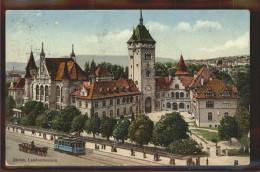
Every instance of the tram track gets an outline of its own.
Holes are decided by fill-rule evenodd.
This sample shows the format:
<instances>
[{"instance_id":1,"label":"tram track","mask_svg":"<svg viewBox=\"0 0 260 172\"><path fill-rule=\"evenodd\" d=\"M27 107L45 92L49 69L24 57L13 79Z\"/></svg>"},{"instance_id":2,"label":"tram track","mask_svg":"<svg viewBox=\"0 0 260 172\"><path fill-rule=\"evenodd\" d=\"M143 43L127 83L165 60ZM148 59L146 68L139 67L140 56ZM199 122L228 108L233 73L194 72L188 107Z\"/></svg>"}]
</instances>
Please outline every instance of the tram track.
<instances>
[{"instance_id":1,"label":"tram track","mask_svg":"<svg viewBox=\"0 0 260 172\"><path fill-rule=\"evenodd\" d=\"M147 164L139 162L136 162L141 159L135 159L135 161L131 160L130 160L122 155L116 155L121 157L119 158L113 156L106 155L103 153L112 154L107 152L102 152L94 151L96 152L92 155L102 156L100 157L104 159L107 158L109 158L111 161L113 158L113 161L118 162L118 160L123 160L123 159L134 164L139 165L147 166ZM100 160L100 158L91 156L91 158L85 157L82 155L73 155L74 156L81 159L89 160L94 162L98 162L107 166L111 166L111 163L108 163ZM34 138L35 138L39 139L39 143L40 142L44 141L44 144L40 144L38 143L34 145L38 146L42 146L46 147L50 150L54 151L54 149L53 144L46 140L46 141L41 138L35 137ZM16 135L16 134L20 134L18 133L8 132L9 135L6 135L7 139L18 142L19 143L26 142L22 139L18 139ZM150 162L150 163L158 165L165 166L165 164L160 163L156 162L152 162L147 160L140 160L143 161ZM24 136L29 137L34 137L33 136L24 135ZM66 154L68 155L72 155L73 154ZM87 149L89 149L88 147ZM61 151L60 153L62 153Z\"/></svg>"}]
</instances>

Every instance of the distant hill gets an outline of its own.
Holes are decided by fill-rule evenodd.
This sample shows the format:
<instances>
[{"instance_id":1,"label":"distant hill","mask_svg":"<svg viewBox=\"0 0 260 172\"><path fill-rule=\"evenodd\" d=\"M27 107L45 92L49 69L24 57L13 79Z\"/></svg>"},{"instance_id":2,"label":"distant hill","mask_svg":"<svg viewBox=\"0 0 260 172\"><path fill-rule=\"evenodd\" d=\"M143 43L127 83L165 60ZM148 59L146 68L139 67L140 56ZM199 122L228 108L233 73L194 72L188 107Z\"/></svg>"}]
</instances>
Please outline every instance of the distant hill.
<instances>
[{"instance_id":1,"label":"distant hill","mask_svg":"<svg viewBox=\"0 0 260 172\"><path fill-rule=\"evenodd\" d=\"M107 62L114 64L120 65L125 67L126 66L128 65L128 56L121 56L103 55L77 55L76 58L77 63L79 64L82 69L84 69L84 66L85 62L94 60L96 63ZM15 70L25 71L26 63L12 62L7 62L6 65L6 71L12 70L14 65ZM166 58L156 57L156 62L177 62L177 61L170 58ZM37 60L36 63L37 66L39 66L39 60Z\"/></svg>"}]
</instances>

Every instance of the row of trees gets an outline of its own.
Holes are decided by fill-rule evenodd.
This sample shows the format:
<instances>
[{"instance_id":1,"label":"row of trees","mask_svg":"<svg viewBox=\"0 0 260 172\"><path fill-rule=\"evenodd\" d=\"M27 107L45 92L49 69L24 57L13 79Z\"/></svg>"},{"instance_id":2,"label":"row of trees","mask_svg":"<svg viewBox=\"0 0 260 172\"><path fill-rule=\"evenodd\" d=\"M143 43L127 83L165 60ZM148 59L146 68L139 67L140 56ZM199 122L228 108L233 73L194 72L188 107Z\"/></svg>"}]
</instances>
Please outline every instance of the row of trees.
<instances>
[{"instance_id":1,"label":"row of trees","mask_svg":"<svg viewBox=\"0 0 260 172\"><path fill-rule=\"evenodd\" d=\"M106 62L104 62L97 64L94 61L94 65L96 69L99 67L101 67L109 71L113 74L115 79L117 80L120 76L121 71L123 71L125 77L128 78L128 67L118 66L120 65L113 64ZM85 68L84 70L87 75L88 77L91 71L91 64L88 60L85 64L84 68Z\"/></svg>"}]
</instances>

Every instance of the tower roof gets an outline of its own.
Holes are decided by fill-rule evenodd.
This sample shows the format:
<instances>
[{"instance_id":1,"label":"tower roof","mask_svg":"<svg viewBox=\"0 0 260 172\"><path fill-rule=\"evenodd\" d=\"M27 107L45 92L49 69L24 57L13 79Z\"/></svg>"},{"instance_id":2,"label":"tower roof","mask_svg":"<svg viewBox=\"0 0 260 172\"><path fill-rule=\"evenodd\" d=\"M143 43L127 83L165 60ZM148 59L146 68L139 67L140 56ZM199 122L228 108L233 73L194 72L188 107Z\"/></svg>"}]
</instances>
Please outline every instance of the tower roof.
<instances>
[{"instance_id":1,"label":"tower roof","mask_svg":"<svg viewBox=\"0 0 260 172\"><path fill-rule=\"evenodd\" d=\"M45 56L44 50L43 47L43 41L42 44L42 48L40 56Z\"/></svg>"},{"instance_id":2,"label":"tower roof","mask_svg":"<svg viewBox=\"0 0 260 172\"><path fill-rule=\"evenodd\" d=\"M75 57L74 49L74 45L72 43L72 50L71 57Z\"/></svg>"},{"instance_id":3,"label":"tower roof","mask_svg":"<svg viewBox=\"0 0 260 172\"><path fill-rule=\"evenodd\" d=\"M33 52L31 51L29 59L27 65L25 69L28 70L26 69L30 70L33 69L37 69L37 67L34 59Z\"/></svg>"},{"instance_id":4,"label":"tower roof","mask_svg":"<svg viewBox=\"0 0 260 172\"><path fill-rule=\"evenodd\" d=\"M176 70L175 75L188 75L191 74L187 71L185 63L183 59L183 56L181 55L180 59L177 66L177 72Z\"/></svg>"},{"instance_id":5,"label":"tower roof","mask_svg":"<svg viewBox=\"0 0 260 172\"><path fill-rule=\"evenodd\" d=\"M127 43L139 42L144 43L153 43L153 44L157 42L152 38L152 37L149 32L143 24L142 10L140 13L140 22L139 24L133 32L133 33L131 37L128 41Z\"/></svg>"},{"instance_id":6,"label":"tower roof","mask_svg":"<svg viewBox=\"0 0 260 172\"><path fill-rule=\"evenodd\" d=\"M70 78L69 75L68 70L67 61L65 61L64 64L64 69L62 79L69 79Z\"/></svg>"},{"instance_id":7,"label":"tower roof","mask_svg":"<svg viewBox=\"0 0 260 172\"><path fill-rule=\"evenodd\" d=\"M95 67L94 60L92 60L91 65L90 74L91 76L95 76L96 72L95 74Z\"/></svg>"}]
</instances>

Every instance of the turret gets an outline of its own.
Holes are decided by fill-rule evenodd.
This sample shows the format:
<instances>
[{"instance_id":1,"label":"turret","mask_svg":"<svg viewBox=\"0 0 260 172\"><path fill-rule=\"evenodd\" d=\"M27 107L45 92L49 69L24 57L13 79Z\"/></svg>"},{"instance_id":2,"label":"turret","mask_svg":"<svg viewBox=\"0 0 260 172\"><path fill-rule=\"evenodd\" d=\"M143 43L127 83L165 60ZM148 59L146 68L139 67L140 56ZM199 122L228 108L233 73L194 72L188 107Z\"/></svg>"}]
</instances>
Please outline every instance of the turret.
<instances>
[{"instance_id":1,"label":"turret","mask_svg":"<svg viewBox=\"0 0 260 172\"><path fill-rule=\"evenodd\" d=\"M42 49L40 55L40 59L43 60L44 60L45 56L43 45L43 41L42 44Z\"/></svg>"},{"instance_id":2,"label":"turret","mask_svg":"<svg viewBox=\"0 0 260 172\"><path fill-rule=\"evenodd\" d=\"M76 63L76 59L74 51L74 45L72 43L72 50L71 57Z\"/></svg>"},{"instance_id":3,"label":"turret","mask_svg":"<svg viewBox=\"0 0 260 172\"><path fill-rule=\"evenodd\" d=\"M181 53L180 59L177 66L177 71L175 72L175 76L186 76L190 74L187 70L186 67L182 54Z\"/></svg>"},{"instance_id":4,"label":"turret","mask_svg":"<svg viewBox=\"0 0 260 172\"><path fill-rule=\"evenodd\" d=\"M69 86L70 78L68 71L67 61L65 61L64 64L63 76L62 76L63 92L62 94L63 98L63 106L64 108L68 106L69 106L69 98L70 90Z\"/></svg>"},{"instance_id":5,"label":"turret","mask_svg":"<svg viewBox=\"0 0 260 172\"><path fill-rule=\"evenodd\" d=\"M89 77L90 85L92 82L96 82L96 75L95 70L96 72L95 67L94 60L92 60L91 65L90 73Z\"/></svg>"}]
</instances>

